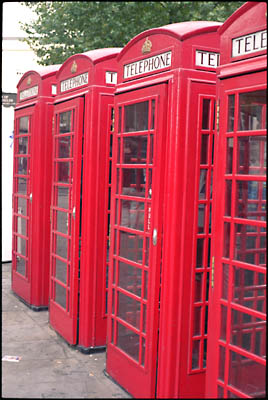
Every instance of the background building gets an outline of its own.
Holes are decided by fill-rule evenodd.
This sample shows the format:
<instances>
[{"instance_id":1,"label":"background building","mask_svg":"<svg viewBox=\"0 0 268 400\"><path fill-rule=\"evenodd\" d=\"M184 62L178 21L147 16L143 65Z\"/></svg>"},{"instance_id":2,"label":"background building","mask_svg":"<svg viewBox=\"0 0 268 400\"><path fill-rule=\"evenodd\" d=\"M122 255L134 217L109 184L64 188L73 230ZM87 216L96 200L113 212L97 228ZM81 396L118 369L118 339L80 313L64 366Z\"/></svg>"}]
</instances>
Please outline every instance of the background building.
<instances>
[{"instance_id":1,"label":"background building","mask_svg":"<svg viewBox=\"0 0 268 400\"><path fill-rule=\"evenodd\" d=\"M12 255L12 187L13 163L13 141L14 119L14 109L16 102L17 85L22 75L29 70L39 68L36 56L26 43L21 41L26 35L20 28L19 22L27 22L35 16L30 9L18 2L2 2L2 9L3 22L2 29L2 122L1 130L2 134L2 163L1 167L2 179L2 207L1 211L2 217L2 262L11 261Z\"/></svg>"}]
</instances>

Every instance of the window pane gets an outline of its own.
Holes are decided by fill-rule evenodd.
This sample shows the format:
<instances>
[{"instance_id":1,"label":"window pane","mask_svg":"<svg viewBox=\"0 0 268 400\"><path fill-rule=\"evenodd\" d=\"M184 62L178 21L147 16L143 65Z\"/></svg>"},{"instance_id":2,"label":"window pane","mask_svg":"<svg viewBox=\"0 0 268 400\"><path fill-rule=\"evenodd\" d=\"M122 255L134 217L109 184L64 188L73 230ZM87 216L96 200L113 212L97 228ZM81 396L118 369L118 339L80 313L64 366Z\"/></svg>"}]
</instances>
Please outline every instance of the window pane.
<instances>
[{"instance_id":1,"label":"window pane","mask_svg":"<svg viewBox=\"0 0 268 400\"><path fill-rule=\"evenodd\" d=\"M237 173L241 174L252 175L266 175L266 136L248 136L238 138L237 163Z\"/></svg>"},{"instance_id":2,"label":"window pane","mask_svg":"<svg viewBox=\"0 0 268 400\"><path fill-rule=\"evenodd\" d=\"M140 325L140 302L135 300L128 296L127 296L120 292L118 292L118 317L119 317L125 321L138 329L139 329Z\"/></svg>"},{"instance_id":3,"label":"window pane","mask_svg":"<svg viewBox=\"0 0 268 400\"><path fill-rule=\"evenodd\" d=\"M57 200L56 204L59 208L68 209L69 207L69 188L67 187L59 187L61 186L57 187Z\"/></svg>"},{"instance_id":4,"label":"window pane","mask_svg":"<svg viewBox=\"0 0 268 400\"><path fill-rule=\"evenodd\" d=\"M134 196L145 197L145 183L146 171L145 169L141 169L133 168L134 169L126 168L122 168L122 194L127 195Z\"/></svg>"},{"instance_id":5,"label":"window pane","mask_svg":"<svg viewBox=\"0 0 268 400\"><path fill-rule=\"evenodd\" d=\"M63 237L59 235L57 235L56 240L57 240L56 247L56 254L57 254L62 257L62 258L67 259L67 245L68 241L67 238Z\"/></svg>"},{"instance_id":6,"label":"window pane","mask_svg":"<svg viewBox=\"0 0 268 400\"><path fill-rule=\"evenodd\" d=\"M21 274L21 275L26 276L26 262L24 258L17 256L16 259L16 271Z\"/></svg>"},{"instance_id":7,"label":"window pane","mask_svg":"<svg viewBox=\"0 0 268 400\"><path fill-rule=\"evenodd\" d=\"M29 154L29 148L28 141L28 137L20 137L18 140L18 153L21 154Z\"/></svg>"},{"instance_id":8,"label":"window pane","mask_svg":"<svg viewBox=\"0 0 268 400\"><path fill-rule=\"evenodd\" d=\"M137 103L132 105L126 106L125 107L124 129L124 132L142 131L147 130L148 130L148 115L149 103L150 102L146 101L145 102Z\"/></svg>"},{"instance_id":9,"label":"window pane","mask_svg":"<svg viewBox=\"0 0 268 400\"><path fill-rule=\"evenodd\" d=\"M265 90L260 90L256 91L244 93L239 94L239 125L238 130L254 130L265 129L266 123L266 112L265 108L266 102L266 97L267 95Z\"/></svg>"},{"instance_id":10,"label":"window pane","mask_svg":"<svg viewBox=\"0 0 268 400\"><path fill-rule=\"evenodd\" d=\"M27 116L23 117L22 116L19 120L19 134L25 134L29 133L29 117Z\"/></svg>"},{"instance_id":11,"label":"window pane","mask_svg":"<svg viewBox=\"0 0 268 400\"><path fill-rule=\"evenodd\" d=\"M210 112L209 114L210 108L210 99L203 99L203 107L202 112L203 110L202 121L202 129L209 129L209 122Z\"/></svg>"},{"instance_id":12,"label":"window pane","mask_svg":"<svg viewBox=\"0 0 268 400\"><path fill-rule=\"evenodd\" d=\"M58 139L58 158L67 158L72 157L71 152L70 154L71 148L71 137L69 136L65 136Z\"/></svg>"},{"instance_id":13,"label":"window pane","mask_svg":"<svg viewBox=\"0 0 268 400\"><path fill-rule=\"evenodd\" d=\"M209 135L207 134L203 134L201 140L201 151L200 164L207 164L208 162L208 151Z\"/></svg>"},{"instance_id":14,"label":"window pane","mask_svg":"<svg viewBox=\"0 0 268 400\"><path fill-rule=\"evenodd\" d=\"M27 193L27 179L25 178L18 178L18 193L21 194L26 195Z\"/></svg>"},{"instance_id":15,"label":"window pane","mask_svg":"<svg viewBox=\"0 0 268 400\"><path fill-rule=\"evenodd\" d=\"M264 239L265 237L265 232L258 227L251 225L235 224L234 249L234 259L255 265L261 265L266 259L266 243Z\"/></svg>"},{"instance_id":16,"label":"window pane","mask_svg":"<svg viewBox=\"0 0 268 400\"><path fill-rule=\"evenodd\" d=\"M123 163L130 164L144 164L146 163L147 151L147 136L136 136L134 137L125 137L123 140L124 144L124 148Z\"/></svg>"},{"instance_id":17,"label":"window pane","mask_svg":"<svg viewBox=\"0 0 268 400\"><path fill-rule=\"evenodd\" d=\"M228 125L227 130L228 132L232 132L234 129L234 117L235 99L235 95L229 95L228 98Z\"/></svg>"},{"instance_id":18,"label":"window pane","mask_svg":"<svg viewBox=\"0 0 268 400\"><path fill-rule=\"evenodd\" d=\"M58 182L62 182L67 183L69 182L70 168L70 163L68 162L59 162L57 163L58 171Z\"/></svg>"},{"instance_id":19,"label":"window pane","mask_svg":"<svg viewBox=\"0 0 268 400\"><path fill-rule=\"evenodd\" d=\"M64 308L66 308L66 289L62 286L55 282L55 301Z\"/></svg>"},{"instance_id":20,"label":"window pane","mask_svg":"<svg viewBox=\"0 0 268 400\"><path fill-rule=\"evenodd\" d=\"M125 352L135 360L138 361L139 359L139 335L138 335L131 330L119 323L117 323L118 330L117 331L117 346Z\"/></svg>"},{"instance_id":21,"label":"window pane","mask_svg":"<svg viewBox=\"0 0 268 400\"><path fill-rule=\"evenodd\" d=\"M141 269L135 267L125 263L121 262L119 262L119 280L118 285L122 288L131 292L140 297L141 295L141 281L142 273Z\"/></svg>"},{"instance_id":22,"label":"window pane","mask_svg":"<svg viewBox=\"0 0 268 400\"><path fill-rule=\"evenodd\" d=\"M233 170L233 138L228 138L227 141L227 145L226 162L226 172L227 174L231 174Z\"/></svg>"},{"instance_id":23,"label":"window pane","mask_svg":"<svg viewBox=\"0 0 268 400\"><path fill-rule=\"evenodd\" d=\"M66 133L71 131L71 115L72 111L68 111L66 112L60 113L60 120L59 133Z\"/></svg>"},{"instance_id":24,"label":"window pane","mask_svg":"<svg viewBox=\"0 0 268 400\"><path fill-rule=\"evenodd\" d=\"M205 169L200 169L199 189L199 199L201 199L201 200L206 198L206 188L207 174L207 170Z\"/></svg>"},{"instance_id":25,"label":"window pane","mask_svg":"<svg viewBox=\"0 0 268 400\"><path fill-rule=\"evenodd\" d=\"M140 230L144 231L144 203L130 200L122 200L121 203L121 226L123 226L131 228Z\"/></svg>"},{"instance_id":26,"label":"window pane","mask_svg":"<svg viewBox=\"0 0 268 400\"><path fill-rule=\"evenodd\" d=\"M237 181L236 186L236 217L243 218L253 220L266 220L266 196L262 196L266 191L266 182L250 181Z\"/></svg>"},{"instance_id":27,"label":"window pane","mask_svg":"<svg viewBox=\"0 0 268 400\"><path fill-rule=\"evenodd\" d=\"M129 233L125 232L120 232L120 244L119 255L130 260L137 262L141 264L142 262L143 239L143 237L142 236Z\"/></svg>"}]
</instances>

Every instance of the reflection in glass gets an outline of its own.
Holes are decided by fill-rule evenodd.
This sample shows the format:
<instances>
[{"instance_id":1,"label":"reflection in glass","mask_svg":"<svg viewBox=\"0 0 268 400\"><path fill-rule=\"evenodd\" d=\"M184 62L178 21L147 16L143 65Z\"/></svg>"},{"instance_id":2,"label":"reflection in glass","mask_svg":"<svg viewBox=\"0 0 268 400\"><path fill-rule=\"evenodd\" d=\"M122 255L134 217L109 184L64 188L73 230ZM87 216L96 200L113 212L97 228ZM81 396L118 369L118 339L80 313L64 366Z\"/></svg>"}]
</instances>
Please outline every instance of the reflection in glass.
<instances>
[{"instance_id":1,"label":"reflection in glass","mask_svg":"<svg viewBox=\"0 0 268 400\"><path fill-rule=\"evenodd\" d=\"M63 237L59 235L57 235L56 238L56 254L57 254L62 257L62 258L67 259L67 245L68 241L67 238Z\"/></svg>"},{"instance_id":2,"label":"reflection in glass","mask_svg":"<svg viewBox=\"0 0 268 400\"><path fill-rule=\"evenodd\" d=\"M134 196L145 197L145 185L146 173L146 169L131 168L122 168L122 194L127 195Z\"/></svg>"},{"instance_id":3,"label":"reflection in glass","mask_svg":"<svg viewBox=\"0 0 268 400\"><path fill-rule=\"evenodd\" d=\"M56 278L64 283L66 283L67 279L67 264L63 262L57 258L55 258L55 269L56 271L55 276Z\"/></svg>"},{"instance_id":4,"label":"reflection in glass","mask_svg":"<svg viewBox=\"0 0 268 400\"><path fill-rule=\"evenodd\" d=\"M69 182L69 178L70 170L69 172L70 164L69 162L57 162L58 172L57 176L58 178L58 182L70 183Z\"/></svg>"},{"instance_id":5,"label":"reflection in glass","mask_svg":"<svg viewBox=\"0 0 268 400\"><path fill-rule=\"evenodd\" d=\"M117 346L131 357L138 362L139 360L139 335L138 335L131 330L119 323L117 323L118 330L117 331Z\"/></svg>"},{"instance_id":6,"label":"reflection in glass","mask_svg":"<svg viewBox=\"0 0 268 400\"><path fill-rule=\"evenodd\" d=\"M203 99L203 105L202 112L203 110L202 121L202 129L209 129L209 125L210 109L210 99Z\"/></svg>"},{"instance_id":7,"label":"reflection in glass","mask_svg":"<svg viewBox=\"0 0 268 400\"><path fill-rule=\"evenodd\" d=\"M237 166L237 173L241 174L258 175L266 175L266 136L248 136L246 137L239 137L238 140Z\"/></svg>"},{"instance_id":8,"label":"reflection in glass","mask_svg":"<svg viewBox=\"0 0 268 400\"><path fill-rule=\"evenodd\" d=\"M238 130L254 130L265 129L266 125L266 108L265 110L266 102L266 90L260 90L251 92L243 93L239 93L239 125Z\"/></svg>"},{"instance_id":9,"label":"reflection in glass","mask_svg":"<svg viewBox=\"0 0 268 400\"><path fill-rule=\"evenodd\" d=\"M131 292L140 297L141 295L141 279L142 273L141 269L135 267L125 263L121 262L119 262L119 281L118 285L122 288Z\"/></svg>"},{"instance_id":10,"label":"reflection in glass","mask_svg":"<svg viewBox=\"0 0 268 400\"><path fill-rule=\"evenodd\" d=\"M125 321L138 329L139 329L140 321L140 302L135 300L131 297L127 296L120 292L118 292L118 317L119 317Z\"/></svg>"},{"instance_id":11,"label":"reflection in glass","mask_svg":"<svg viewBox=\"0 0 268 400\"><path fill-rule=\"evenodd\" d=\"M19 137L18 142L18 153L21 154L29 154L28 137Z\"/></svg>"},{"instance_id":12,"label":"reflection in glass","mask_svg":"<svg viewBox=\"0 0 268 400\"><path fill-rule=\"evenodd\" d=\"M123 163L128 164L144 164L146 163L147 151L147 136L137 136L133 137L126 137L123 139L124 143Z\"/></svg>"},{"instance_id":13,"label":"reflection in glass","mask_svg":"<svg viewBox=\"0 0 268 400\"><path fill-rule=\"evenodd\" d=\"M72 111L68 111L66 112L60 113L60 121L59 132L60 134L63 133L71 132L71 115Z\"/></svg>"},{"instance_id":14,"label":"reflection in glass","mask_svg":"<svg viewBox=\"0 0 268 400\"><path fill-rule=\"evenodd\" d=\"M123 226L131 228L140 230L144 231L144 203L130 200L122 200L121 203L121 223L120 221L121 226Z\"/></svg>"},{"instance_id":15,"label":"reflection in glass","mask_svg":"<svg viewBox=\"0 0 268 400\"><path fill-rule=\"evenodd\" d=\"M21 175L27 175L28 170L27 165L28 158L24 157L20 157L16 159L17 163L17 170L16 172Z\"/></svg>"},{"instance_id":16,"label":"reflection in glass","mask_svg":"<svg viewBox=\"0 0 268 400\"><path fill-rule=\"evenodd\" d=\"M68 234L68 215L70 214L60 211L56 211L57 227L57 231L66 234Z\"/></svg>"},{"instance_id":17,"label":"reflection in glass","mask_svg":"<svg viewBox=\"0 0 268 400\"><path fill-rule=\"evenodd\" d=\"M207 174L207 170L205 169L200 169L199 189L199 199L201 199L201 200L206 198L206 186Z\"/></svg>"},{"instance_id":18,"label":"reflection in glass","mask_svg":"<svg viewBox=\"0 0 268 400\"><path fill-rule=\"evenodd\" d=\"M266 257L266 245L261 249L261 243L264 244L264 240L262 243L261 238L265 238L265 232L261 231L259 227L249 225L239 224L235 224L234 241L234 259L239 261L243 261L255 265L261 265L263 262L263 258L260 256Z\"/></svg>"},{"instance_id":19,"label":"reflection in glass","mask_svg":"<svg viewBox=\"0 0 268 400\"><path fill-rule=\"evenodd\" d=\"M124 132L143 131L148 130L148 115L149 103L150 102L146 101L144 102L136 103L125 107L124 112L125 110L124 119Z\"/></svg>"},{"instance_id":20,"label":"reflection in glass","mask_svg":"<svg viewBox=\"0 0 268 400\"><path fill-rule=\"evenodd\" d=\"M66 289L62 286L55 282L55 302L62 306L65 310L66 308Z\"/></svg>"},{"instance_id":21,"label":"reflection in glass","mask_svg":"<svg viewBox=\"0 0 268 400\"><path fill-rule=\"evenodd\" d=\"M66 136L58 138L58 158L67 158L72 157L71 152L70 154L71 144L71 137L69 136Z\"/></svg>"},{"instance_id":22,"label":"reflection in glass","mask_svg":"<svg viewBox=\"0 0 268 400\"><path fill-rule=\"evenodd\" d=\"M234 131L234 119L235 101L235 95L229 95L228 98L228 124L227 131L230 132Z\"/></svg>"},{"instance_id":23,"label":"reflection in glass","mask_svg":"<svg viewBox=\"0 0 268 400\"><path fill-rule=\"evenodd\" d=\"M236 216L240 218L244 218L252 220L266 220L266 198L267 197L263 198L263 185L265 190L266 188L265 182L253 181L236 181Z\"/></svg>"},{"instance_id":24,"label":"reflection in glass","mask_svg":"<svg viewBox=\"0 0 268 400\"><path fill-rule=\"evenodd\" d=\"M29 117L27 116L23 117L22 116L19 120L19 134L28 134L29 130Z\"/></svg>"},{"instance_id":25,"label":"reflection in glass","mask_svg":"<svg viewBox=\"0 0 268 400\"><path fill-rule=\"evenodd\" d=\"M17 179L18 183L18 193L21 194L26 195L27 193L27 179L25 178L19 178Z\"/></svg>"},{"instance_id":26,"label":"reflection in glass","mask_svg":"<svg viewBox=\"0 0 268 400\"><path fill-rule=\"evenodd\" d=\"M17 256L16 259L16 271L21 274L21 275L26 276L26 262L24 258Z\"/></svg>"},{"instance_id":27,"label":"reflection in glass","mask_svg":"<svg viewBox=\"0 0 268 400\"><path fill-rule=\"evenodd\" d=\"M129 233L120 231L120 244L119 255L127 259L134 261L138 263L142 263L143 238L142 236Z\"/></svg>"},{"instance_id":28,"label":"reflection in glass","mask_svg":"<svg viewBox=\"0 0 268 400\"><path fill-rule=\"evenodd\" d=\"M59 208L68 209L69 209L69 193L70 189L68 187L64 187L58 186L57 189L57 200L56 204Z\"/></svg>"},{"instance_id":29,"label":"reflection in glass","mask_svg":"<svg viewBox=\"0 0 268 400\"><path fill-rule=\"evenodd\" d=\"M27 199L20 197L18 197L18 213L19 213L26 216L27 214Z\"/></svg>"}]
</instances>

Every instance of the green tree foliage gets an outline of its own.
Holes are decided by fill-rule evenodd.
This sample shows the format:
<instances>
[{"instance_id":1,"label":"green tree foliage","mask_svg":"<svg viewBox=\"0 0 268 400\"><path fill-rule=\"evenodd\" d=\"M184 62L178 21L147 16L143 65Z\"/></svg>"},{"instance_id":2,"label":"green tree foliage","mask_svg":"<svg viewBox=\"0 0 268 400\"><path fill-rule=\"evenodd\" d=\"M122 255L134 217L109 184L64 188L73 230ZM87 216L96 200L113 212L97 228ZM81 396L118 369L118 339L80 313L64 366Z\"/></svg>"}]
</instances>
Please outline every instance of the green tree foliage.
<instances>
[{"instance_id":1,"label":"green tree foliage","mask_svg":"<svg viewBox=\"0 0 268 400\"><path fill-rule=\"evenodd\" d=\"M110 47L124 47L134 36L148 29L178 22L194 20L202 20L223 22L239 7L245 2L237 1L230 2L222 1L218 2L190 1L175 2L163 1L118 1L114 2L98 1L48 1L42 2L21 2L36 13L37 19L29 23L21 24L22 28L28 36L25 40L36 54L41 65L50 65L64 62L71 55L84 52L92 49Z\"/></svg>"}]
</instances>

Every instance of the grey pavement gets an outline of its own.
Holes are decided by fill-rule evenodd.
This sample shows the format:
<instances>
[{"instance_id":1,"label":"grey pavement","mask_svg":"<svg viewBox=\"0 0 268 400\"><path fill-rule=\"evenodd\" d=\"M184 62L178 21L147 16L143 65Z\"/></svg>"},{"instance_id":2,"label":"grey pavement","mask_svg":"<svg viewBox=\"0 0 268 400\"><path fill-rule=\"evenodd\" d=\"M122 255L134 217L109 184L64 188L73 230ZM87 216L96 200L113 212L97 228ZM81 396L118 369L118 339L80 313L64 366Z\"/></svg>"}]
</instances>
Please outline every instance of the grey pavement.
<instances>
[{"instance_id":1,"label":"grey pavement","mask_svg":"<svg viewBox=\"0 0 268 400\"><path fill-rule=\"evenodd\" d=\"M48 311L33 311L18 299L11 290L11 263L2 263L2 393L2 398L132 398L122 388L104 374L105 369L106 355L105 351L85 355L75 348L68 345L50 326L48 322ZM3 361L3 356L15 356L20 357L18 362Z\"/></svg>"}]
</instances>

